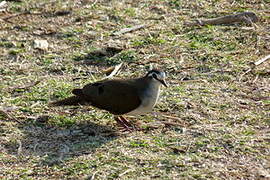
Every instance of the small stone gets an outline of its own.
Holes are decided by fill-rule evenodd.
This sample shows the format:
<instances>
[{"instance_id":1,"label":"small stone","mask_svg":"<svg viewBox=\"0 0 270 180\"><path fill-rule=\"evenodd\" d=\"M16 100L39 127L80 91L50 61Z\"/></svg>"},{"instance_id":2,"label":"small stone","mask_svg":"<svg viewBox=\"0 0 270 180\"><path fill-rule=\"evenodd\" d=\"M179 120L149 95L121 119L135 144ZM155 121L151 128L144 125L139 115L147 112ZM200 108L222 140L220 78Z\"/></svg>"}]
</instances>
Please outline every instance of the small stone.
<instances>
[{"instance_id":1,"label":"small stone","mask_svg":"<svg viewBox=\"0 0 270 180\"><path fill-rule=\"evenodd\" d=\"M8 6L7 1L4 1L0 2L0 12L2 12L6 11L6 9Z\"/></svg>"},{"instance_id":2,"label":"small stone","mask_svg":"<svg viewBox=\"0 0 270 180\"><path fill-rule=\"evenodd\" d=\"M49 42L48 44L47 40L34 40L34 48L36 49L47 50L49 46Z\"/></svg>"}]
</instances>

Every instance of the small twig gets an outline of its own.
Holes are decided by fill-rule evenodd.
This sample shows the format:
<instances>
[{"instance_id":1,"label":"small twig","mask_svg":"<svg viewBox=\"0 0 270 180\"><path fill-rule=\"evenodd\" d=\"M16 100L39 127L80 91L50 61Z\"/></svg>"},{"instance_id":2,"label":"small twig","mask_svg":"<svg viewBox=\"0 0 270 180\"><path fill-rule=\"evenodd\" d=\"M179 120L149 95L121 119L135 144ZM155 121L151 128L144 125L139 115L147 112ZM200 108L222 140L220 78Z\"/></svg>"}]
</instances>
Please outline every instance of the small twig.
<instances>
[{"instance_id":1,"label":"small twig","mask_svg":"<svg viewBox=\"0 0 270 180\"><path fill-rule=\"evenodd\" d=\"M255 78L252 82L253 83L255 83L257 80L259 76L258 73Z\"/></svg>"},{"instance_id":2,"label":"small twig","mask_svg":"<svg viewBox=\"0 0 270 180\"><path fill-rule=\"evenodd\" d=\"M41 80L37 80L39 81L32 82L28 84L24 85L26 86L20 87L18 86L11 88L11 91L14 92L16 90L21 89L25 89L26 90L30 88L35 86L41 82Z\"/></svg>"},{"instance_id":3,"label":"small twig","mask_svg":"<svg viewBox=\"0 0 270 180\"><path fill-rule=\"evenodd\" d=\"M183 80L179 79L181 80L170 80L171 83L207 83L207 80L202 79L194 80Z\"/></svg>"},{"instance_id":4,"label":"small twig","mask_svg":"<svg viewBox=\"0 0 270 180\"><path fill-rule=\"evenodd\" d=\"M254 65L258 66L259 65L266 61L267 60L269 60L270 58L270 54L261 59L255 62Z\"/></svg>"},{"instance_id":5,"label":"small twig","mask_svg":"<svg viewBox=\"0 0 270 180\"><path fill-rule=\"evenodd\" d=\"M30 11L26 11L21 13L20 13L8 16L1 19L0 20L3 21L10 23L14 23L11 21L10 20L10 19L16 17L24 15L41 15L44 13L31 13Z\"/></svg>"},{"instance_id":6,"label":"small twig","mask_svg":"<svg viewBox=\"0 0 270 180\"><path fill-rule=\"evenodd\" d=\"M94 180L95 179L95 175L100 171L95 171L91 177L91 179L89 180Z\"/></svg>"},{"instance_id":7,"label":"small twig","mask_svg":"<svg viewBox=\"0 0 270 180\"><path fill-rule=\"evenodd\" d=\"M63 161L64 155L68 153L70 150L68 149L70 149L67 145L63 144L61 145L63 148L59 150L59 154L58 161L61 162Z\"/></svg>"},{"instance_id":8,"label":"small twig","mask_svg":"<svg viewBox=\"0 0 270 180\"><path fill-rule=\"evenodd\" d=\"M106 74L109 72L111 73L103 79L108 79L113 77L115 75L120 72L120 68L122 67L123 63L121 63L113 67L109 68L104 71Z\"/></svg>"},{"instance_id":9,"label":"small twig","mask_svg":"<svg viewBox=\"0 0 270 180\"><path fill-rule=\"evenodd\" d=\"M15 117L9 113L5 111L0 109L0 114L1 114L5 117L10 120L13 120L21 124L23 123L21 122Z\"/></svg>"},{"instance_id":10,"label":"small twig","mask_svg":"<svg viewBox=\"0 0 270 180\"><path fill-rule=\"evenodd\" d=\"M126 174L131 171L134 171L131 169L127 169L127 170L120 174L119 173L119 177L120 177Z\"/></svg>"},{"instance_id":11,"label":"small twig","mask_svg":"<svg viewBox=\"0 0 270 180\"><path fill-rule=\"evenodd\" d=\"M243 77L243 76L247 74L253 70L253 68L250 68L242 74L239 79L239 81L241 81Z\"/></svg>"},{"instance_id":12,"label":"small twig","mask_svg":"<svg viewBox=\"0 0 270 180\"><path fill-rule=\"evenodd\" d=\"M22 154L22 144L20 140L17 140L17 142L19 146L17 150L17 154L20 155Z\"/></svg>"},{"instance_id":13,"label":"small twig","mask_svg":"<svg viewBox=\"0 0 270 180\"><path fill-rule=\"evenodd\" d=\"M182 121L181 118L176 117L167 115L161 114L163 117L175 120L180 121Z\"/></svg>"},{"instance_id":14,"label":"small twig","mask_svg":"<svg viewBox=\"0 0 270 180\"><path fill-rule=\"evenodd\" d=\"M221 17L210 19L201 20L197 20L194 22L185 22L184 24L187 26L193 26L200 25L198 26L212 25L229 24L244 22L248 24L250 24L254 23L258 21L258 18L255 13L251 12L242 12L244 13L240 13L233 15L229 15Z\"/></svg>"},{"instance_id":15,"label":"small twig","mask_svg":"<svg viewBox=\"0 0 270 180\"><path fill-rule=\"evenodd\" d=\"M207 83L207 80L203 79L199 79L197 80L182 80L181 83L193 83L197 82L202 83Z\"/></svg>"},{"instance_id":16,"label":"small twig","mask_svg":"<svg viewBox=\"0 0 270 180\"><path fill-rule=\"evenodd\" d=\"M37 143L34 145L33 152L37 153L36 152L37 146L40 144L38 143Z\"/></svg>"},{"instance_id":17,"label":"small twig","mask_svg":"<svg viewBox=\"0 0 270 180\"><path fill-rule=\"evenodd\" d=\"M31 12L29 11L25 11L27 12L24 12L12 15L2 18L2 20L9 22L10 22L9 19L19 16L31 14Z\"/></svg>"},{"instance_id":18,"label":"small twig","mask_svg":"<svg viewBox=\"0 0 270 180\"><path fill-rule=\"evenodd\" d=\"M239 81L241 81L244 75L248 74L250 72L254 69L255 69L255 67L270 59L270 54L261 59L253 63L252 61L251 66L248 70L247 70L240 76Z\"/></svg>"},{"instance_id":19,"label":"small twig","mask_svg":"<svg viewBox=\"0 0 270 180\"><path fill-rule=\"evenodd\" d=\"M121 30L114 33L111 35L119 35L123 34L137 30L144 28L146 25L144 24L140 25L138 25L128 28L121 29Z\"/></svg>"},{"instance_id":20,"label":"small twig","mask_svg":"<svg viewBox=\"0 0 270 180\"><path fill-rule=\"evenodd\" d=\"M173 122L165 121L159 121L165 125L170 126L190 126L190 124L184 122L183 124L183 120L181 118L173 116L168 115L164 115L164 114L158 112L157 115L160 115L165 118L177 121L178 122L182 122L180 123L182 124Z\"/></svg>"},{"instance_id":21,"label":"small twig","mask_svg":"<svg viewBox=\"0 0 270 180\"><path fill-rule=\"evenodd\" d=\"M172 122L165 121L161 121L164 125L171 126L183 126L183 124L176 123Z\"/></svg>"},{"instance_id":22,"label":"small twig","mask_svg":"<svg viewBox=\"0 0 270 180\"><path fill-rule=\"evenodd\" d=\"M99 0L95 0L91 5L90 7L94 7L98 1Z\"/></svg>"}]
</instances>

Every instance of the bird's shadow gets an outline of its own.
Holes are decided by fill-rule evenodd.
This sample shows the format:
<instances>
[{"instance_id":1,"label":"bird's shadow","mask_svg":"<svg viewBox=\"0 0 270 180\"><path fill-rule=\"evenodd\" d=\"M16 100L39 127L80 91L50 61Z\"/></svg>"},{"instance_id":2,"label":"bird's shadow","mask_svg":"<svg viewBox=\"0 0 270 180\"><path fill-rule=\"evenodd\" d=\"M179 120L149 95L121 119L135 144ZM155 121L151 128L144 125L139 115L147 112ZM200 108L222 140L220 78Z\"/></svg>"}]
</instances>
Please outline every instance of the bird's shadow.
<instances>
[{"instance_id":1,"label":"bird's shadow","mask_svg":"<svg viewBox=\"0 0 270 180\"><path fill-rule=\"evenodd\" d=\"M39 163L42 166L47 166L58 165L68 160L82 155L94 153L96 149L105 144L117 138L118 134L113 129L108 126L101 125L88 121L82 124L78 124L74 127L57 127L46 124L21 124L19 128L23 134L23 138L14 142L7 142L3 144L5 149L9 154L17 156L26 156L35 157L41 160Z\"/></svg>"}]
</instances>

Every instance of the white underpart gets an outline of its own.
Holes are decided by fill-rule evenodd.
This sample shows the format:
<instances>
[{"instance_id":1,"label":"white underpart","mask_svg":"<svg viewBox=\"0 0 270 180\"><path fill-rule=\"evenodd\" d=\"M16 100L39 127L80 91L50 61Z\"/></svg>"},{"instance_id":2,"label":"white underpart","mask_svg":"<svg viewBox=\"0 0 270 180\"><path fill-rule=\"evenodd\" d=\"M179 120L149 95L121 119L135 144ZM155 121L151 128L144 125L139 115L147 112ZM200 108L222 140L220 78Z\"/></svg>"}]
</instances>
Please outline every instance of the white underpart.
<instances>
[{"instance_id":1,"label":"white underpart","mask_svg":"<svg viewBox=\"0 0 270 180\"><path fill-rule=\"evenodd\" d=\"M159 98L160 90L160 83L158 82L152 82L156 84L154 85L145 92L144 93L144 97L140 98L142 99L142 102L140 106L136 109L126 114L131 115L138 115L147 113L152 111L153 108L157 102ZM155 89L158 88L158 90ZM152 93L155 92L157 93Z\"/></svg>"}]
</instances>

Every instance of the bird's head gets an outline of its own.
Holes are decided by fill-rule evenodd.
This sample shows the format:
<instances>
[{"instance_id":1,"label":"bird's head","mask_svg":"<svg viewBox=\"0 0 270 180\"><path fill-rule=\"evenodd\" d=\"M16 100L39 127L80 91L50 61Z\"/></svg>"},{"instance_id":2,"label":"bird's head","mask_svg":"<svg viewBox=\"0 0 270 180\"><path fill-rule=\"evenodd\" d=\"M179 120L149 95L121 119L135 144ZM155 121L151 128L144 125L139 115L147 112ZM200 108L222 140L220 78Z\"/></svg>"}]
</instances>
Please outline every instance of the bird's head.
<instances>
[{"instance_id":1,"label":"bird's head","mask_svg":"<svg viewBox=\"0 0 270 180\"><path fill-rule=\"evenodd\" d=\"M166 87L168 87L168 86L165 80L166 76L165 72L157 69L153 69L151 70L147 73L146 77L151 78L155 81L157 81Z\"/></svg>"}]
</instances>

